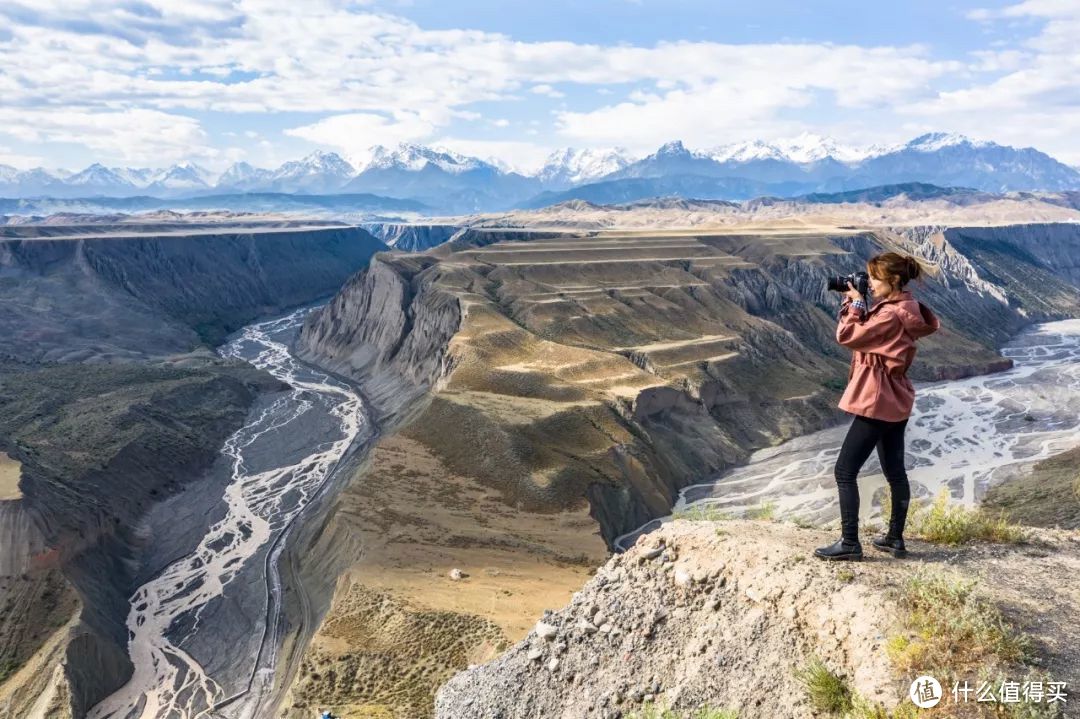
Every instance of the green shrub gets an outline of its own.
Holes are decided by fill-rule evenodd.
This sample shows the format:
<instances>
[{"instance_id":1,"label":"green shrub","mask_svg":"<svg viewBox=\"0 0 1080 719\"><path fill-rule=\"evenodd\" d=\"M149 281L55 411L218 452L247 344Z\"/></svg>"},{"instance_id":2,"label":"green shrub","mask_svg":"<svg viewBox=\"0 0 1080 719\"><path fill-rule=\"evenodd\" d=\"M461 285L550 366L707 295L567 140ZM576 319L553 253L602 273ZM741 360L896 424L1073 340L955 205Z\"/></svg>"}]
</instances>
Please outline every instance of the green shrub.
<instances>
[{"instance_id":1,"label":"green shrub","mask_svg":"<svg viewBox=\"0 0 1080 719\"><path fill-rule=\"evenodd\" d=\"M902 671L943 670L954 673L966 667L975 667L1024 661L1031 653L1030 641L1011 626L997 608L974 592L976 582L953 579L942 574L923 570L909 577L902 588L899 606L904 608L907 615L904 619L906 633L891 636L886 643L886 651L895 665Z\"/></svg>"},{"instance_id":2,"label":"green shrub","mask_svg":"<svg viewBox=\"0 0 1080 719\"><path fill-rule=\"evenodd\" d=\"M1024 541L1027 537L1022 528L1009 522L1003 512L992 512L980 507L973 509L951 503L947 491L942 490L930 505L912 503L912 509L908 523L909 534L931 542L956 545L976 540L1004 543L1014 543Z\"/></svg>"},{"instance_id":3,"label":"green shrub","mask_svg":"<svg viewBox=\"0 0 1080 719\"><path fill-rule=\"evenodd\" d=\"M853 697L851 689L843 678L831 672L819 658L815 656L804 666L794 671L795 677L803 686L812 705L816 710L830 714L839 715L849 711L853 708Z\"/></svg>"}]
</instances>

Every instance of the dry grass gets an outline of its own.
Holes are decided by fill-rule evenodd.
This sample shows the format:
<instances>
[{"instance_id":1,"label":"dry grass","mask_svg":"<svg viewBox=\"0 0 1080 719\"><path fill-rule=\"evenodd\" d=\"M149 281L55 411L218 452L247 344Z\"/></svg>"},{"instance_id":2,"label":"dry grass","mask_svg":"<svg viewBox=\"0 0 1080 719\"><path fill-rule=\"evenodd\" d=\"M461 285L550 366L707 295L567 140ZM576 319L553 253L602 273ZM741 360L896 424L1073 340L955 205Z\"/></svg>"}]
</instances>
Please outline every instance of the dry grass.
<instances>
[{"instance_id":1,"label":"dry grass","mask_svg":"<svg viewBox=\"0 0 1080 719\"><path fill-rule=\"evenodd\" d=\"M774 519L777 506L776 501L770 500L760 504L747 512L746 518L758 520L766 520L770 521Z\"/></svg>"},{"instance_id":2,"label":"dry grass","mask_svg":"<svg viewBox=\"0 0 1080 719\"><path fill-rule=\"evenodd\" d=\"M1003 666L1024 661L1031 655L1030 640L1010 625L996 607L975 591L976 581L958 580L936 572L922 571L911 576L902 588L898 606L905 608L904 631L887 639L887 652L900 671L930 671L945 675L991 666Z\"/></svg>"},{"instance_id":3,"label":"dry grass","mask_svg":"<svg viewBox=\"0 0 1080 719\"><path fill-rule=\"evenodd\" d=\"M993 510L982 507L970 508L950 502L948 491L943 488L929 504L912 499L904 535L940 544L959 545L974 541L982 541L1002 543L1018 543L1028 540L1027 532L1020 526L1009 521L1007 513L1003 510ZM887 521L891 507L891 494L886 486L882 502L882 516Z\"/></svg>"},{"instance_id":4,"label":"dry grass","mask_svg":"<svg viewBox=\"0 0 1080 719\"><path fill-rule=\"evenodd\" d=\"M718 506L710 504L696 504L685 510L680 510L672 513L672 519L692 521L721 521L733 519L734 515L730 512L719 508Z\"/></svg>"}]
</instances>

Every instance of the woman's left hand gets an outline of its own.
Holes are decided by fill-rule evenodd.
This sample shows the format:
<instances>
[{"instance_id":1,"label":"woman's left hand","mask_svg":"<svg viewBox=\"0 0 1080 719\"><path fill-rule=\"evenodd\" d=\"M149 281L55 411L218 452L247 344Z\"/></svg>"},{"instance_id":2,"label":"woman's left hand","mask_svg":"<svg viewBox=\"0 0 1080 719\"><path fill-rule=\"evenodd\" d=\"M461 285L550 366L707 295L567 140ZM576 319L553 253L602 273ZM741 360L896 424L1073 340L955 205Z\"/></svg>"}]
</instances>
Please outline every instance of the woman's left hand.
<instances>
[{"instance_id":1,"label":"woman's left hand","mask_svg":"<svg viewBox=\"0 0 1080 719\"><path fill-rule=\"evenodd\" d=\"M853 287L849 280L847 283L849 290L844 294L848 297L853 301L862 298L862 296L857 289Z\"/></svg>"}]
</instances>

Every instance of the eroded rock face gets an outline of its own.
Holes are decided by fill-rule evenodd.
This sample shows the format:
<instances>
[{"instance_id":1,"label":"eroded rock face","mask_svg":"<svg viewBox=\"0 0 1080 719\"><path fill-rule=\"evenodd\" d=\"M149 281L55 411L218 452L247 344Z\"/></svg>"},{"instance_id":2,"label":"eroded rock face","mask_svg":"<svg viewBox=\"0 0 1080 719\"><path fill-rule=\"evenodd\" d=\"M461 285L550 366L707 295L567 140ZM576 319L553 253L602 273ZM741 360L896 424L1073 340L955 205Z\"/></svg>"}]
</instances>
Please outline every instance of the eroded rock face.
<instances>
[{"instance_id":1,"label":"eroded rock face","mask_svg":"<svg viewBox=\"0 0 1080 719\"><path fill-rule=\"evenodd\" d=\"M352 278L325 307L310 315L297 342L297 354L329 369L362 382L366 397L373 405L384 424L392 422L416 400L450 371L449 342L460 326L462 312L459 298L439 285L442 269L433 258L422 256L376 255L367 268Z\"/></svg>"},{"instance_id":2,"label":"eroded rock face","mask_svg":"<svg viewBox=\"0 0 1080 719\"><path fill-rule=\"evenodd\" d=\"M453 239L463 228L457 225L427 224L372 223L363 226L376 237L386 244L396 249L411 252L421 252L435 247Z\"/></svg>"},{"instance_id":3,"label":"eroded rock face","mask_svg":"<svg viewBox=\"0 0 1080 719\"><path fill-rule=\"evenodd\" d=\"M741 461L753 450L830 425L843 417L835 406L851 354L835 342L835 315L839 297L825 289L827 276L861 270L872 255L892 249L924 256L932 273L912 289L943 318L943 330L923 342L909 375L916 380L951 379L1008 368L1012 363L995 352L996 343L1033 321L1080 314L1080 302L1064 295L1068 278L1051 273L1033 254L1024 263L1060 295L1053 307L1036 301L1015 286L1022 280L996 271L985 249L965 255L936 227L903 231L762 234L566 233L471 228L431 253L415 256L381 255L305 326L299 345L303 357L365 382L384 415L396 417L428 388L436 388L428 440L439 454L454 456L470 445L480 460L459 468L529 507L563 508L586 497L607 541L667 511L680 488Z\"/></svg>"},{"instance_id":4,"label":"eroded rock face","mask_svg":"<svg viewBox=\"0 0 1080 719\"><path fill-rule=\"evenodd\" d=\"M221 494L212 471L225 438L243 424L257 398L281 390L280 383L246 365L218 360L206 346L252 319L327 297L383 245L361 229L336 227L262 232L237 228L212 234L0 240L0 335L0 446L22 464L21 500L0 513L0 534L12 541L0 543L0 584L18 594L8 620L19 630L3 633L20 643L11 658L32 670L13 690L18 708L22 697L49 694L57 715L79 716L126 681L132 669L126 653L128 600L133 589L189 548ZM151 522L152 512L179 498L178 508Z\"/></svg>"},{"instance_id":5,"label":"eroded rock face","mask_svg":"<svg viewBox=\"0 0 1080 719\"><path fill-rule=\"evenodd\" d=\"M157 547L154 540L160 526L141 526L141 521L158 503L186 492L197 497L205 474L218 457L222 442L245 421L249 407L259 394L281 388L275 380L247 366L212 364L196 369L127 363L111 366L60 365L17 371L0 363L0 435L6 447L22 462L24 495L10 521L22 548L4 561L13 574L3 581L47 584L52 574L63 575L64 585L54 588L49 599L55 603L73 589L80 605L79 622L60 643L56 658L65 658L64 680L73 716L81 717L91 706L124 683L132 668L126 653L128 598L140 580L185 547ZM36 615L41 606L20 605L17 621L29 624L42 639L59 626ZM173 513L195 540L207 518Z\"/></svg>"},{"instance_id":6,"label":"eroded rock face","mask_svg":"<svg viewBox=\"0 0 1080 719\"><path fill-rule=\"evenodd\" d=\"M248 322L331 295L383 245L361 228L334 228L111 238L0 240L0 324L4 342L0 356L25 361L129 361L188 351L201 343L216 344Z\"/></svg>"},{"instance_id":7,"label":"eroded rock face","mask_svg":"<svg viewBox=\"0 0 1080 719\"><path fill-rule=\"evenodd\" d=\"M835 535L781 523L731 520L720 522L677 521L641 538L627 552L613 556L563 608L547 611L534 630L497 659L464 670L440 688L435 699L436 719L525 719L529 717L623 717L636 715L648 701L681 716L693 716L704 707L735 710L746 719L800 719L815 713L795 673L816 656L857 696L891 710L907 698L912 678L893 668L885 641L900 631L907 606L897 602L897 589L912 577L912 564L887 558L840 566L813 558L812 548L833 542ZM955 581L977 583L979 596L998 606L1027 601L1040 603L1041 613L1016 616L1014 631L1030 635L1040 648L1040 668L1068 682L1078 672L1077 628L1073 619L1074 587L1061 583L1050 586L1037 578L1051 566L1074 566L1080 559L1080 543L1073 532L1039 529L1035 535L1044 549L1035 559L1024 545L978 544L946 549L915 540L907 545L918 556ZM982 669L1001 671L990 656ZM1000 573L1010 578L1007 585L995 579Z\"/></svg>"}]
</instances>

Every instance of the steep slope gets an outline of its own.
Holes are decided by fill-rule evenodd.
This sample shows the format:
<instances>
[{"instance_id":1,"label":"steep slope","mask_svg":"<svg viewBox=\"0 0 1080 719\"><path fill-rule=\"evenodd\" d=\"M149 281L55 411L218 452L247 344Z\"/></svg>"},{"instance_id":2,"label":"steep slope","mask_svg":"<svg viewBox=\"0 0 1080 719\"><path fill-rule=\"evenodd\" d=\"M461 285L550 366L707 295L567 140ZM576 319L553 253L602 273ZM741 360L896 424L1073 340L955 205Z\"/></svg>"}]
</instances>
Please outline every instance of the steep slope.
<instances>
[{"instance_id":1,"label":"steep slope","mask_svg":"<svg viewBox=\"0 0 1080 719\"><path fill-rule=\"evenodd\" d=\"M5 545L6 560L0 590L13 602L11 619L37 640L19 642L10 660L11 681L2 692L15 692L37 672L34 661L22 676L15 672L40 649L65 663L60 683L70 698L69 709L76 718L124 681L131 668L126 655L128 598L140 574L154 569L143 565L147 553L155 550L156 527L141 526L141 520L159 503L186 491L196 495L225 438L242 424L257 395L278 389L277 382L249 367L205 362L199 367L182 368L136 363L109 366L61 365L38 368L7 364L0 366L0 445L22 462L21 499L11 508L12 545ZM193 533L207 517L187 516L184 527ZM75 614L72 594L78 594L79 622L65 625Z\"/></svg>"},{"instance_id":2,"label":"steep slope","mask_svg":"<svg viewBox=\"0 0 1080 719\"><path fill-rule=\"evenodd\" d=\"M300 339L300 350L309 360L375 385L374 399L397 434L375 446L368 465L344 492L338 509L310 552L333 553L350 568L326 619L339 633L371 621L355 600L378 588L418 613L430 608L497 621L511 639L521 627L484 596L501 595L533 614L537 596L522 578L531 575L551 587L570 587L579 566L604 553L614 537L668 511L680 487L744 460L751 451L836 423L849 354L834 343L836 296L824 290L826 275L860 270L869 256L888 249L921 254L931 266L931 276L914 290L942 316L943 330L923 343L911 375L922 380L961 377L1011 366L995 351L999 336L1035 320L1080 316L1076 295L1055 294L1052 307L1013 297L1013 285L995 286L934 228L907 231L834 229L821 232L761 229L747 232L536 232L474 229L424 255L380 254L329 306L311 318ZM291 716L302 716L338 659L355 668L370 647L350 648L321 633L298 679ZM392 687L348 691L339 689L340 707L368 701L405 716ZM1030 260L1024 268L1062 286L1064 275ZM453 567L488 576L472 585L447 578ZM425 669L441 677L450 669L445 663ZM478 653L490 638L466 641ZM397 517L396 532L379 517Z\"/></svg>"},{"instance_id":3,"label":"steep slope","mask_svg":"<svg viewBox=\"0 0 1080 719\"><path fill-rule=\"evenodd\" d=\"M6 309L0 320L0 332L6 339L0 355L27 361L77 361L142 358L191 350L202 341L214 343L257 316L269 314L331 294L376 251L384 246L360 228L330 227L321 229L253 231L236 230L155 236L144 233L71 240L0 240L0 298Z\"/></svg>"},{"instance_id":4,"label":"steep slope","mask_svg":"<svg viewBox=\"0 0 1080 719\"><path fill-rule=\"evenodd\" d=\"M951 550L913 541L914 561L899 562L882 553L856 566L843 568L806 558L805 548L832 542L832 534L782 524L735 520L718 522L677 522L643 539L627 553L613 556L562 609L547 612L523 640L498 659L460 673L439 690L435 705L438 719L479 719L483 717L626 717L652 703L687 718L706 706L737 711L739 719L801 718L818 715L796 673L816 656L858 698L891 710L907 700L910 685L919 673L892 666L890 649L907 635L902 616L911 608L902 591L921 572L941 572L957 597L989 623L999 610L1006 618L1005 625L1032 640L1040 662L1036 665L981 656L973 667L989 673L997 693L995 673L1014 682L1044 674L1071 687L1080 673L1077 652L1080 632L1073 619L1080 597L1072 583L1046 584L1041 577L1057 568L1080 571L1080 535L1058 530L1036 531L1029 544L998 546L983 543ZM953 703L946 677L938 672L946 695L935 711L945 716L993 716L993 704L960 708ZM980 603L968 602L964 582L976 581ZM1053 715L1053 707L1028 704L1023 709ZM969 652L988 651L970 638ZM946 607L931 606L926 613L949 611ZM976 685L974 673L960 676ZM956 626L966 620L953 615Z\"/></svg>"},{"instance_id":5,"label":"steep slope","mask_svg":"<svg viewBox=\"0 0 1080 719\"><path fill-rule=\"evenodd\" d=\"M463 228L450 224L432 224L370 223L363 226L381 241L395 249L413 252L421 252L435 247L452 239Z\"/></svg>"},{"instance_id":6,"label":"steep slope","mask_svg":"<svg viewBox=\"0 0 1080 719\"><path fill-rule=\"evenodd\" d=\"M177 557L186 555L212 517L230 468L220 455L222 442L283 388L279 382L246 364L219 360L205 347L244 322L325 297L384 246L361 229L339 228L154 233L151 226L120 234L70 239L19 239L0 241L0 293L6 309L0 322L5 339L0 367L0 450L20 464L17 498L0 497L0 641L0 716L71 716L77 718L130 677L126 622L131 591Z\"/></svg>"}]
</instances>

